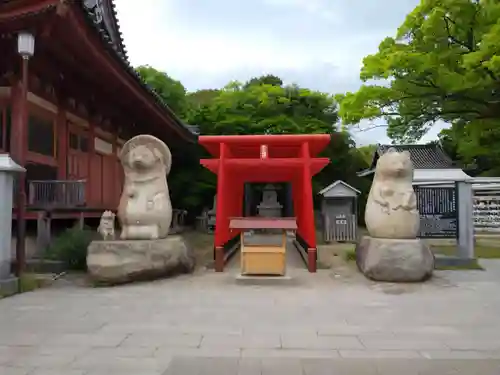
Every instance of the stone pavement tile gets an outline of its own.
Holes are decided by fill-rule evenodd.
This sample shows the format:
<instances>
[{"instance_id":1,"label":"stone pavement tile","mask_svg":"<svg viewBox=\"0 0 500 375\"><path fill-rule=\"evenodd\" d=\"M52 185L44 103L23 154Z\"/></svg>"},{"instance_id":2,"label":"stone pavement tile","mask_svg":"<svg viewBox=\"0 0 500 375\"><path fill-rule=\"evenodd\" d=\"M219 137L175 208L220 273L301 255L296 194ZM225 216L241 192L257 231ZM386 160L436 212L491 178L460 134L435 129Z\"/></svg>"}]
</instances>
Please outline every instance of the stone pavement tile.
<instances>
[{"instance_id":1,"label":"stone pavement tile","mask_svg":"<svg viewBox=\"0 0 500 375\"><path fill-rule=\"evenodd\" d=\"M191 358L185 358L182 357L178 358L173 358L168 367L162 375L200 375L202 369L203 363L202 359L198 358L195 359Z\"/></svg>"},{"instance_id":2,"label":"stone pavement tile","mask_svg":"<svg viewBox=\"0 0 500 375\"><path fill-rule=\"evenodd\" d=\"M68 370L67 368L53 369L45 369L37 368L39 369L35 369L28 374L31 375L87 375L86 371L84 370Z\"/></svg>"},{"instance_id":3,"label":"stone pavement tile","mask_svg":"<svg viewBox=\"0 0 500 375\"><path fill-rule=\"evenodd\" d=\"M365 335L369 335L390 334L391 332L389 328L382 327L377 325L365 325L367 326L360 325L356 325L341 324L337 325L326 326L322 327L317 330L318 335L338 335L336 336L345 335L350 336Z\"/></svg>"},{"instance_id":4,"label":"stone pavement tile","mask_svg":"<svg viewBox=\"0 0 500 375\"><path fill-rule=\"evenodd\" d=\"M496 375L500 374L500 361L496 360L456 360L453 365L459 375Z\"/></svg>"},{"instance_id":5,"label":"stone pavement tile","mask_svg":"<svg viewBox=\"0 0 500 375\"><path fill-rule=\"evenodd\" d=\"M193 334L171 333L166 332L161 334L157 333L152 334L140 333L133 333L124 339L120 346L127 347L156 347L165 346L188 347L199 347L202 339L201 334Z\"/></svg>"},{"instance_id":6,"label":"stone pavement tile","mask_svg":"<svg viewBox=\"0 0 500 375\"><path fill-rule=\"evenodd\" d=\"M93 352L79 357L69 365L69 369L85 370L114 371L118 372L124 370L141 372L158 372L165 371L170 363L171 358L165 356L161 358L154 357L150 358L145 357L139 358L135 357L112 357L98 354L98 352Z\"/></svg>"},{"instance_id":7,"label":"stone pavement tile","mask_svg":"<svg viewBox=\"0 0 500 375\"><path fill-rule=\"evenodd\" d=\"M160 347L155 351L154 357L160 359L164 358L183 357L217 358L239 358L241 355L241 350L237 348L217 347L204 348L168 347Z\"/></svg>"},{"instance_id":8,"label":"stone pavement tile","mask_svg":"<svg viewBox=\"0 0 500 375\"><path fill-rule=\"evenodd\" d=\"M2 332L0 335L0 346L35 346L41 344L48 337L44 334L30 333L21 332L17 331L18 332Z\"/></svg>"},{"instance_id":9,"label":"stone pavement tile","mask_svg":"<svg viewBox=\"0 0 500 375\"><path fill-rule=\"evenodd\" d=\"M377 369L374 365L373 361L363 360L358 359L354 360L348 359L313 359L309 360L305 359L301 361L304 375L377 375ZM393 374L385 374L389 375Z\"/></svg>"},{"instance_id":10,"label":"stone pavement tile","mask_svg":"<svg viewBox=\"0 0 500 375\"><path fill-rule=\"evenodd\" d=\"M264 358L261 362L261 375L302 375L303 373L302 363L300 359L284 358Z\"/></svg>"},{"instance_id":11,"label":"stone pavement tile","mask_svg":"<svg viewBox=\"0 0 500 375\"><path fill-rule=\"evenodd\" d=\"M416 335L420 336L431 335L440 335L445 337L450 336L452 337L461 335L462 333L459 328L454 326L434 325L416 325L410 326L392 326L389 331L397 335Z\"/></svg>"},{"instance_id":12,"label":"stone pavement tile","mask_svg":"<svg viewBox=\"0 0 500 375\"><path fill-rule=\"evenodd\" d=\"M233 375L237 375L238 371L239 363L239 358L203 358L202 363L201 370L199 374L202 375L220 375L224 374Z\"/></svg>"},{"instance_id":13,"label":"stone pavement tile","mask_svg":"<svg viewBox=\"0 0 500 375\"><path fill-rule=\"evenodd\" d=\"M339 358L338 350L333 350L323 349L325 350L317 349L308 350L302 349L243 349L241 352L241 357L244 358Z\"/></svg>"},{"instance_id":14,"label":"stone pavement tile","mask_svg":"<svg viewBox=\"0 0 500 375\"><path fill-rule=\"evenodd\" d=\"M365 350L339 350L340 357L345 358L422 358L418 351L404 350L377 350L367 349Z\"/></svg>"},{"instance_id":15,"label":"stone pavement tile","mask_svg":"<svg viewBox=\"0 0 500 375\"><path fill-rule=\"evenodd\" d=\"M69 347L73 346L96 347L115 347L124 341L128 334L102 334L98 333L96 334L66 334L54 335L42 343L46 346Z\"/></svg>"},{"instance_id":16,"label":"stone pavement tile","mask_svg":"<svg viewBox=\"0 0 500 375\"><path fill-rule=\"evenodd\" d=\"M20 358L28 356L33 354L37 350L37 346L0 346L0 365L12 360L16 358Z\"/></svg>"},{"instance_id":17,"label":"stone pavement tile","mask_svg":"<svg viewBox=\"0 0 500 375\"><path fill-rule=\"evenodd\" d=\"M203 348L217 347L242 348L281 348L280 334L258 333L249 333L242 335L207 334L203 335L200 347Z\"/></svg>"},{"instance_id":18,"label":"stone pavement tile","mask_svg":"<svg viewBox=\"0 0 500 375\"><path fill-rule=\"evenodd\" d=\"M286 333L281 335L281 343L283 348L294 349L363 349L364 347L356 336L320 336L316 335L290 334Z\"/></svg>"},{"instance_id":19,"label":"stone pavement tile","mask_svg":"<svg viewBox=\"0 0 500 375\"><path fill-rule=\"evenodd\" d=\"M262 363L261 359L257 358L240 358L240 359L238 363L238 370L237 375L261 375L262 373Z\"/></svg>"},{"instance_id":20,"label":"stone pavement tile","mask_svg":"<svg viewBox=\"0 0 500 375\"><path fill-rule=\"evenodd\" d=\"M11 367L1 366L0 364L0 374L3 375L28 375L31 370L32 372L33 368L21 368Z\"/></svg>"},{"instance_id":21,"label":"stone pavement tile","mask_svg":"<svg viewBox=\"0 0 500 375\"><path fill-rule=\"evenodd\" d=\"M447 350L448 348L443 342L436 339L430 339L419 337L393 337L395 336L378 337L364 336L360 335L359 338L361 342L366 348L370 349L393 350Z\"/></svg>"},{"instance_id":22,"label":"stone pavement tile","mask_svg":"<svg viewBox=\"0 0 500 375\"><path fill-rule=\"evenodd\" d=\"M139 358L153 358L156 351L155 347L121 347L96 347L88 349L84 354L91 356L114 357Z\"/></svg>"},{"instance_id":23,"label":"stone pavement tile","mask_svg":"<svg viewBox=\"0 0 500 375\"><path fill-rule=\"evenodd\" d=\"M500 352L490 351L459 350L440 350L434 351L420 351L420 355L425 358L430 359L500 359Z\"/></svg>"},{"instance_id":24,"label":"stone pavement tile","mask_svg":"<svg viewBox=\"0 0 500 375\"><path fill-rule=\"evenodd\" d=\"M16 367L45 368L56 368L68 366L72 362L76 359L76 355L66 356L42 355L31 355L27 356L14 358L6 363L10 366Z\"/></svg>"},{"instance_id":25,"label":"stone pavement tile","mask_svg":"<svg viewBox=\"0 0 500 375\"><path fill-rule=\"evenodd\" d=\"M444 342L449 349L462 350L495 351L500 350L500 337L495 339L489 339L485 338L481 339L464 339L459 337L455 339L446 339Z\"/></svg>"}]
</instances>

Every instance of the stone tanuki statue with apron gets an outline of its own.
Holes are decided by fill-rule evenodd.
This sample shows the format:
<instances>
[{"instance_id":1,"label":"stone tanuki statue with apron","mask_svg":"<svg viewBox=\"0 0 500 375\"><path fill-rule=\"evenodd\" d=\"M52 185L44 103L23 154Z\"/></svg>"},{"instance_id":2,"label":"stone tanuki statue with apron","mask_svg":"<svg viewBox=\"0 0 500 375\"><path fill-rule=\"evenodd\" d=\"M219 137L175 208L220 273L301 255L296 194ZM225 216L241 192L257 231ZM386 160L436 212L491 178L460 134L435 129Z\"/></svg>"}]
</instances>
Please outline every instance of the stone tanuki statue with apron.
<instances>
[{"instance_id":1,"label":"stone tanuki statue with apron","mask_svg":"<svg viewBox=\"0 0 500 375\"><path fill-rule=\"evenodd\" d=\"M124 146L120 155L120 159L123 166L125 178L123 190L118 209L118 217L122 226L121 239L154 239L165 238L168 234L172 219L172 207L166 178L171 169L171 154L169 149L161 140L149 135L140 135L129 140Z\"/></svg>"}]
</instances>

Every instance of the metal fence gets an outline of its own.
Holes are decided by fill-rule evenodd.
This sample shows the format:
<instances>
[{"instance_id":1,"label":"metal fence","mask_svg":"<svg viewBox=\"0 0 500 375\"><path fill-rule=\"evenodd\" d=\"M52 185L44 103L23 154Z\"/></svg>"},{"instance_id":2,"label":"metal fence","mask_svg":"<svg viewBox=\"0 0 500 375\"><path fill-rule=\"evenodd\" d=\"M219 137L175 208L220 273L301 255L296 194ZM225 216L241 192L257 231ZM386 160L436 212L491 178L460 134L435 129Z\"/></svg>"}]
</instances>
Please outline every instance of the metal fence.
<instances>
[{"instance_id":1,"label":"metal fence","mask_svg":"<svg viewBox=\"0 0 500 375\"><path fill-rule=\"evenodd\" d=\"M356 241L357 237L357 219L356 215L350 215L340 214L335 217L332 221L327 214L324 217L324 238L325 242L352 242Z\"/></svg>"}]
</instances>

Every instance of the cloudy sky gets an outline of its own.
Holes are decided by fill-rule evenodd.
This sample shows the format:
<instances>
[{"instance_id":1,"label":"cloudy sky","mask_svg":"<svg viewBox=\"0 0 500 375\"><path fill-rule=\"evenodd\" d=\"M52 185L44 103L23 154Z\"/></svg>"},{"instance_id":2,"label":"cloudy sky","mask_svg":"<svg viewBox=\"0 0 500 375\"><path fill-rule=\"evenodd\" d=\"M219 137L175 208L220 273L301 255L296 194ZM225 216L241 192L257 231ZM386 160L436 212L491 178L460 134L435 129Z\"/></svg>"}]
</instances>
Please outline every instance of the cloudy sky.
<instances>
[{"instance_id":1,"label":"cloudy sky","mask_svg":"<svg viewBox=\"0 0 500 375\"><path fill-rule=\"evenodd\" d=\"M251 77L271 73L279 76L287 83L296 83L301 86L332 93L354 91L360 86L359 73L363 57L376 51L379 43L386 36L393 35L408 13L418 4L420 0L142 0L138 2L127 0L115 0L121 29L132 65L147 64L166 72L172 77L181 81L190 92L198 89L222 87L231 80L245 81ZM384 128L380 127L369 131L352 130L359 144L388 142ZM433 139L440 129L436 129L423 140Z\"/></svg>"}]
</instances>

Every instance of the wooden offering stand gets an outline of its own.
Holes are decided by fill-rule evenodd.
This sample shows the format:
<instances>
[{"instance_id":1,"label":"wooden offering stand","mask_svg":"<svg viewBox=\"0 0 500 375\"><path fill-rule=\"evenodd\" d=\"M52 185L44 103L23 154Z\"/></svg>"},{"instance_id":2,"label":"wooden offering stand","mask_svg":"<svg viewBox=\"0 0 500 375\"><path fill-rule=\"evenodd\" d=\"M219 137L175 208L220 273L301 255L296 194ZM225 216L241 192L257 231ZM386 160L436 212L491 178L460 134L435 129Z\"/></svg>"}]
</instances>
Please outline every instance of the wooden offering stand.
<instances>
[{"instance_id":1,"label":"wooden offering stand","mask_svg":"<svg viewBox=\"0 0 500 375\"><path fill-rule=\"evenodd\" d=\"M277 218L255 217L235 217L230 219L230 224L229 226L231 230L241 230L241 275L269 275L284 276L286 271L286 249L287 231L295 231L297 228L296 217ZM260 230L258 229L278 230L282 230L281 240L278 244L266 243L255 243L246 239L245 233L251 230ZM249 238L261 237L266 237L257 235Z\"/></svg>"}]
</instances>

